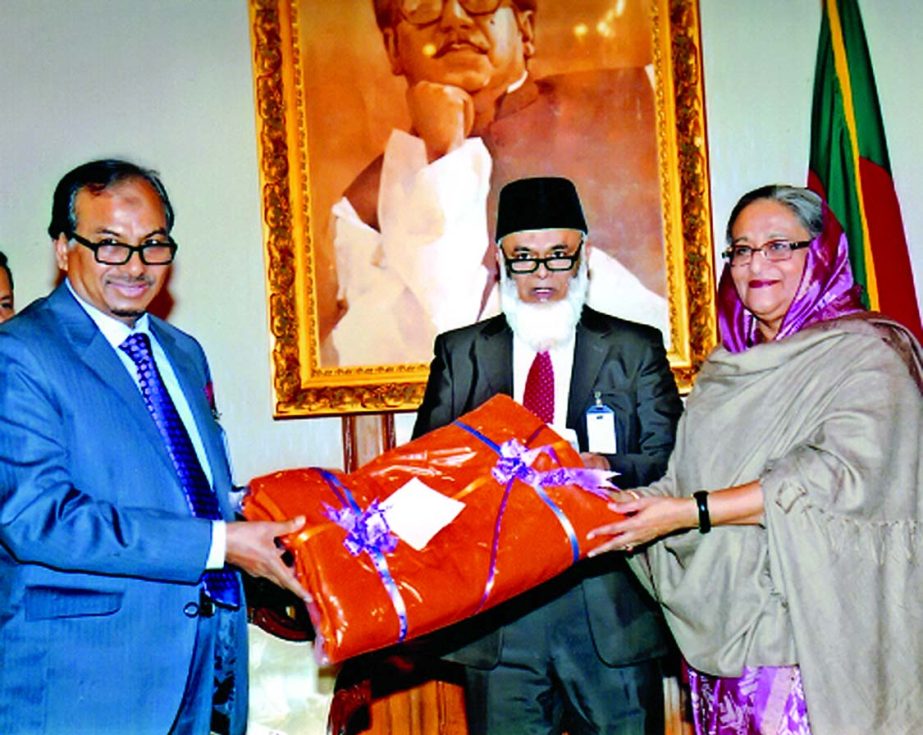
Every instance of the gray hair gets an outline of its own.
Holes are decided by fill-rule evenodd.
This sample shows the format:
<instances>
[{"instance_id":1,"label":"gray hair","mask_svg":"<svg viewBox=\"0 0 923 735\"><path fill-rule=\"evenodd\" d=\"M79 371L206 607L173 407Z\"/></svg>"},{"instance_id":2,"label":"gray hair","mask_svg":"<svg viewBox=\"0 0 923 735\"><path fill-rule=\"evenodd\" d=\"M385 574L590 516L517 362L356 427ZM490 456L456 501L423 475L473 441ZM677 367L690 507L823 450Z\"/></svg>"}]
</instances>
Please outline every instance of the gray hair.
<instances>
[{"instance_id":1,"label":"gray hair","mask_svg":"<svg viewBox=\"0 0 923 735\"><path fill-rule=\"evenodd\" d=\"M743 195L734 207L729 218L726 231L726 239L728 245L732 244L732 232L734 224L743 210L752 203L759 200L770 200L780 203L790 210L809 233L812 239L817 237L823 232L823 200L818 194L806 188L796 187L789 185L776 184L763 186L753 190Z\"/></svg>"}]
</instances>

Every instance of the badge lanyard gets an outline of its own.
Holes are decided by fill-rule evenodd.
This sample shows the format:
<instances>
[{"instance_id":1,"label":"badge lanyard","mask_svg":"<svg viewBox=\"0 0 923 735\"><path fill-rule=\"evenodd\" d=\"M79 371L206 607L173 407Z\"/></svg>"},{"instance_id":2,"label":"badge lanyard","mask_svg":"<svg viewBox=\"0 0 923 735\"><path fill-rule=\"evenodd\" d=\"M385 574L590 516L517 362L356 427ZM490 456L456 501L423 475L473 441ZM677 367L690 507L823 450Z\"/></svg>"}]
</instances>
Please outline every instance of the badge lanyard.
<instances>
[{"instance_id":1,"label":"badge lanyard","mask_svg":"<svg viewBox=\"0 0 923 735\"><path fill-rule=\"evenodd\" d=\"M600 454L617 454L617 442L614 421L614 413L612 409L602 403L600 391L594 391L595 404L586 410L586 422L588 442L588 450L593 453Z\"/></svg>"}]
</instances>

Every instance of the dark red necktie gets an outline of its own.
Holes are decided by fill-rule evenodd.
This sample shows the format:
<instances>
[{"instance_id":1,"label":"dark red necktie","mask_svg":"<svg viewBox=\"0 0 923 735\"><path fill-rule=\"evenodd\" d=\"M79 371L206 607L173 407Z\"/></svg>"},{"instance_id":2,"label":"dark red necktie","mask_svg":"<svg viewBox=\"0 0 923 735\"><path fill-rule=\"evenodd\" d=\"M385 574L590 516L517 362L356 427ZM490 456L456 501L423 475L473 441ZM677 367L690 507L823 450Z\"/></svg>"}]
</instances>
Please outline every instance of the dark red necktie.
<instances>
[{"instance_id":1,"label":"dark red necktie","mask_svg":"<svg viewBox=\"0 0 923 735\"><path fill-rule=\"evenodd\" d=\"M552 362L549 353L545 351L536 354L528 374L523 399L523 405L538 416L547 424L551 424L554 419L554 379Z\"/></svg>"}]
</instances>

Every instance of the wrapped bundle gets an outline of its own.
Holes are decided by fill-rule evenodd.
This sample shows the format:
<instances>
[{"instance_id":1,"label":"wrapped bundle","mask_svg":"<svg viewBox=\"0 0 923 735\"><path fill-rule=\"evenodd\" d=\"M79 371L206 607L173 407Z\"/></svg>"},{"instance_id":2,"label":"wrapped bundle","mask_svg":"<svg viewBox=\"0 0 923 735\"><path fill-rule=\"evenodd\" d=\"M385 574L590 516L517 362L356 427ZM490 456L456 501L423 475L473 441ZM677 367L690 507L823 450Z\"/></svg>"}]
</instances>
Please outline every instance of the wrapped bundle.
<instances>
[{"instance_id":1,"label":"wrapped bundle","mask_svg":"<svg viewBox=\"0 0 923 735\"><path fill-rule=\"evenodd\" d=\"M293 552L299 577L315 599L308 609L317 634L316 651L321 662L334 662L422 635L484 611L559 574L588 553L587 532L617 515L607 508L610 473L585 469L576 451L534 415L502 394L450 424L382 455L349 475L318 468L281 471L252 480L243 512L251 520L280 520L302 515L308 519L303 531L285 540Z\"/></svg>"}]
</instances>

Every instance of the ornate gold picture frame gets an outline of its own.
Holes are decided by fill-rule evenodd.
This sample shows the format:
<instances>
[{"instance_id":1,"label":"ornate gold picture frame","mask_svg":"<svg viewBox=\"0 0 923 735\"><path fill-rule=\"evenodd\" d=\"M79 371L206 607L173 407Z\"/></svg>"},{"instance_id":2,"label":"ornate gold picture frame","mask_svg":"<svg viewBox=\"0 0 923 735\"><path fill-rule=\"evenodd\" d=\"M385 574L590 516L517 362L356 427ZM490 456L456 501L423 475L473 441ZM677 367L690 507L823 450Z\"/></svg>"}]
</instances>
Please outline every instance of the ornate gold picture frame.
<instances>
[{"instance_id":1,"label":"ornate gold picture frame","mask_svg":"<svg viewBox=\"0 0 923 735\"><path fill-rule=\"evenodd\" d=\"M367 162L385 148L391 128L408 129L402 79L393 76L369 0L250 0L250 9L265 254L266 258L276 418L412 410L420 402L429 369L425 361L342 364L330 353L329 334L343 308L332 243L330 209ZM640 62L653 86L663 248L662 279L669 312L669 357L681 389L688 389L701 362L715 344L714 274L698 0L537 0L535 51L529 70L561 71L553 63L617 65L630 63L611 50L625 40L619 35L625 6L635 7L634 42L617 52L628 56L648 53ZM596 61L582 59L584 45L594 54ZM600 160L600 166L617 166L619 162ZM374 315L367 329L376 330Z\"/></svg>"}]
</instances>

